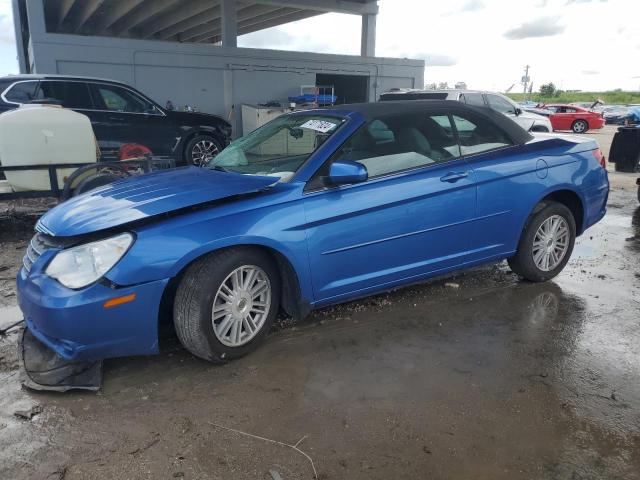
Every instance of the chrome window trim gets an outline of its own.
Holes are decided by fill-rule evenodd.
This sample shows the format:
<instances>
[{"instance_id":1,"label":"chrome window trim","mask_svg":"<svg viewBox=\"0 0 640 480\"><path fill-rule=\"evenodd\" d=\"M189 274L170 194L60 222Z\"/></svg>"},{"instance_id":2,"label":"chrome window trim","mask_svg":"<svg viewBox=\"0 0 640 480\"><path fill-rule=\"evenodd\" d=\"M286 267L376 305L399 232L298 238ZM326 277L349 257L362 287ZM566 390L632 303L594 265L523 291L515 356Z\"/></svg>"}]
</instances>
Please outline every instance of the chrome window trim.
<instances>
[{"instance_id":1,"label":"chrome window trim","mask_svg":"<svg viewBox=\"0 0 640 480\"><path fill-rule=\"evenodd\" d=\"M11 83L0 95L0 97L5 103L18 106L18 107L25 104L8 100L5 95L16 85L20 83L35 82L39 83L43 81L58 82L70 82L88 84L113 86L125 89L134 95L138 96L151 103L156 109L157 107L159 113L149 113L127 112L112 110L93 109L71 108L69 109L76 111L81 111L123 114L138 115L148 115L162 117L166 117L166 113L154 102L150 99L126 86L102 81L97 81L56 78L42 78L38 79L31 79L21 80Z\"/></svg>"}]
</instances>

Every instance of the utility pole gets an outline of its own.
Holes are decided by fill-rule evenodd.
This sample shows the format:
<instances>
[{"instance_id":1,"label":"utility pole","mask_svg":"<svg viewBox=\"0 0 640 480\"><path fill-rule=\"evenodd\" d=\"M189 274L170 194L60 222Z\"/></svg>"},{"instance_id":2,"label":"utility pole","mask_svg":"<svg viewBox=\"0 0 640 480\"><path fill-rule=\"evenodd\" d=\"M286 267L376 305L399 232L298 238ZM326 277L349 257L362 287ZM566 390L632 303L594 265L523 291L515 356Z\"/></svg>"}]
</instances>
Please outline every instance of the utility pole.
<instances>
[{"instance_id":1,"label":"utility pole","mask_svg":"<svg viewBox=\"0 0 640 480\"><path fill-rule=\"evenodd\" d=\"M523 85L523 92L525 95L525 99L526 101L527 87L530 80L529 75L529 69L530 67L531 66L527 65L523 68L525 68L524 74L521 80L521 82Z\"/></svg>"}]
</instances>

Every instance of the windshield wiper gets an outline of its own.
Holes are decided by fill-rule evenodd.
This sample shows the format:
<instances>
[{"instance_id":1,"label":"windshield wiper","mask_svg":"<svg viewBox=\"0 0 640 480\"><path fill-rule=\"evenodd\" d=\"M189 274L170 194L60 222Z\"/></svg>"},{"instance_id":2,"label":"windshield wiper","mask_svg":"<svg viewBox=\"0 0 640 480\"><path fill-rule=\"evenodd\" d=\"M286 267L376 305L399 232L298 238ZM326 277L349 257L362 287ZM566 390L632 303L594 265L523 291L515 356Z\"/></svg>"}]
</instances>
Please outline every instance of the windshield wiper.
<instances>
[{"instance_id":1,"label":"windshield wiper","mask_svg":"<svg viewBox=\"0 0 640 480\"><path fill-rule=\"evenodd\" d=\"M229 172L231 171L219 165L214 165L210 167L207 168L209 168L218 171L225 172Z\"/></svg>"}]
</instances>

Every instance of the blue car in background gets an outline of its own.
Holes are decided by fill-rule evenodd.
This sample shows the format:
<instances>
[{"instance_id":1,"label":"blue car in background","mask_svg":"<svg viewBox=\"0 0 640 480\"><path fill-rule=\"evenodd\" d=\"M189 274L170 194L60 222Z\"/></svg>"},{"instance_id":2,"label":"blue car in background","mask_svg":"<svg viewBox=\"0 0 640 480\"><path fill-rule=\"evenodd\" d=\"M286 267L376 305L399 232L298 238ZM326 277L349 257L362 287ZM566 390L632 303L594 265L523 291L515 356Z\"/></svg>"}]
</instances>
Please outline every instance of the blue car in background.
<instances>
[{"instance_id":1,"label":"blue car in background","mask_svg":"<svg viewBox=\"0 0 640 480\"><path fill-rule=\"evenodd\" d=\"M529 134L503 114L453 101L402 101L344 106L292 113L278 118L232 144L203 168L187 167L124 180L78 196L49 211L38 222L17 280L19 301L29 332L64 359L76 361L158 353L158 322L163 310L171 313L179 341L195 356L221 363L248 353L262 341L280 310L300 319L313 309L366 296L456 270L507 259L512 269L530 282L546 281L559 274L569 260L576 238L605 215L609 186L599 147L592 139Z\"/></svg>"}]
</instances>

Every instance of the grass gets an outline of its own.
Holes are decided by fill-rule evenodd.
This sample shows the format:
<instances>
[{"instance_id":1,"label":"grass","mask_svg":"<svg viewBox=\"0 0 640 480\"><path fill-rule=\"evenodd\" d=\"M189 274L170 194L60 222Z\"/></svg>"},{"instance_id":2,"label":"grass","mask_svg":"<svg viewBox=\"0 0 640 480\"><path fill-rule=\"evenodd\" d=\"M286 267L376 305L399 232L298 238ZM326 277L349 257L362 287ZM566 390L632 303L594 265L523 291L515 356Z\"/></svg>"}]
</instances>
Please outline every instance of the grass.
<instances>
[{"instance_id":1,"label":"grass","mask_svg":"<svg viewBox=\"0 0 640 480\"><path fill-rule=\"evenodd\" d=\"M533 93L526 98L536 102L547 103L560 103L583 102L595 101L597 99L601 99L607 104L640 104L640 92L629 92L617 91L597 92L561 92L558 96L548 97L543 97L538 93ZM516 101L520 101L524 100L524 93L510 93L506 95Z\"/></svg>"}]
</instances>

